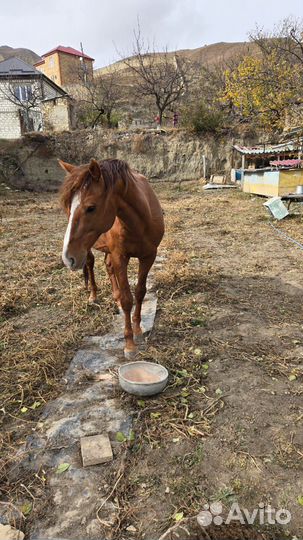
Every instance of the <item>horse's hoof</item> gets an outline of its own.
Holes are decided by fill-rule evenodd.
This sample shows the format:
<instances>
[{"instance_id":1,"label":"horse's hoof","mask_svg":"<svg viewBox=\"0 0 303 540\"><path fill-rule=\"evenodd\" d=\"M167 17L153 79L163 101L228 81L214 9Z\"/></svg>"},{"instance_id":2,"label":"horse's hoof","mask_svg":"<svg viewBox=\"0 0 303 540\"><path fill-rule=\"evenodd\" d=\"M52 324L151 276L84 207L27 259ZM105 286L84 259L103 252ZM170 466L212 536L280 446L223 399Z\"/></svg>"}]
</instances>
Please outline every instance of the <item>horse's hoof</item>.
<instances>
[{"instance_id":1,"label":"horse's hoof","mask_svg":"<svg viewBox=\"0 0 303 540\"><path fill-rule=\"evenodd\" d=\"M136 334L134 336L134 340L136 344L139 344L143 343L144 339L143 337L143 333L141 332L142 333Z\"/></svg>"},{"instance_id":2,"label":"horse's hoof","mask_svg":"<svg viewBox=\"0 0 303 540\"><path fill-rule=\"evenodd\" d=\"M88 300L88 304L91 305L99 305L100 302L99 301L97 298L89 298Z\"/></svg>"},{"instance_id":3,"label":"horse's hoof","mask_svg":"<svg viewBox=\"0 0 303 540\"><path fill-rule=\"evenodd\" d=\"M128 360L134 360L137 354L137 350L136 349L132 350L130 350L124 349L124 357Z\"/></svg>"}]
</instances>

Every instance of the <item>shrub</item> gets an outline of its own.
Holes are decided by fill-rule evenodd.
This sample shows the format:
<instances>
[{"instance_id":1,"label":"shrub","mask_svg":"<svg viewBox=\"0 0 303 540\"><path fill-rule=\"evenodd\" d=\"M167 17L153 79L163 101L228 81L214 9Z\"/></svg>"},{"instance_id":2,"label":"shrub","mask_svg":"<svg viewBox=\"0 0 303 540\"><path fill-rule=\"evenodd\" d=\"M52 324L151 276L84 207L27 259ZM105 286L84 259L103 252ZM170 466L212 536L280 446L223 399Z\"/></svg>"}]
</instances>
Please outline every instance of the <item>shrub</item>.
<instances>
[{"instance_id":1,"label":"shrub","mask_svg":"<svg viewBox=\"0 0 303 540\"><path fill-rule=\"evenodd\" d=\"M184 108L182 112L182 122L183 126L192 129L198 133L215 133L220 131L224 128L225 120L223 113L219 110L214 110L207 107L202 101L196 102Z\"/></svg>"}]
</instances>

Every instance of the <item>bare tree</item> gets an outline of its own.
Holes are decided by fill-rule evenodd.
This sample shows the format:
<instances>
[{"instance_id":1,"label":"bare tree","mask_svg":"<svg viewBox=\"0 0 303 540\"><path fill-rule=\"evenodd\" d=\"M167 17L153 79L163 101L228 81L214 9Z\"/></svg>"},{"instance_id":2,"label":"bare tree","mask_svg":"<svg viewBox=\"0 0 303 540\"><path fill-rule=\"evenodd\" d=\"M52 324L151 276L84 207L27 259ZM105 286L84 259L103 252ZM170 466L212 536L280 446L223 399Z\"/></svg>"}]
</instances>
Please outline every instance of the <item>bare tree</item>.
<instances>
[{"instance_id":1,"label":"bare tree","mask_svg":"<svg viewBox=\"0 0 303 540\"><path fill-rule=\"evenodd\" d=\"M121 58L124 64L134 76L134 89L138 97L148 97L152 98L157 109L159 118L159 124L162 125L163 115L166 110L171 110L172 106L176 104L186 92L190 78L190 67L188 62L183 58L175 53L169 53L167 49L162 52L156 52L154 47L147 46L142 37L139 22L137 28L134 32L134 39L132 56L125 58Z\"/></svg>"},{"instance_id":2,"label":"bare tree","mask_svg":"<svg viewBox=\"0 0 303 540\"><path fill-rule=\"evenodd\" d=\"M302 95L303 73L303 19L292 17L287 17L277 24L271 32L258 27L250 33L250 39L258 46L262 56L262 60L265 67L265 72L264 79L270 80L271 86L270 91L272 95L275 92L281 96L287 95L284 110L281 106L276 112L277 116L286 117L295 119L295 124L302 121L302 106L303 102ZM276 67L271 65L274 61L279 68L280 72L285 74L282 81L277 81L278 77ZM279 82L279 88L276 87Z\"/></svg>"},{"instance_id":3,"label":"bare tree","mask_svg":"<svg viewBox=\"0 0 303 540\"><path fill-rule=\"evenodd\" d=\"M95 127L100 120L100 118L104 115L106 119L107 126L112 128L112 117L113 113L116 109L121 97L121 86L119 74L113 67L109 72L100 75L96 75L93 80L86 80L86 82L80 86L78 94L78 102L83 105L88 107L91 111L93 116L91 120L91 127Z\"/></svg>"},{"instance_id":4,"label":"bare tree","mask_svg":"<svg viewBox=\"0 0 303 540\"><path fill-rule=\"evenodd\" d=\"M246 48L236 55L227 59L223 57L217 59L216 63L197 63L195 67L195 79L191 85L189 96L186 101L185 107L185 111L188 109L190 113L197 110L199 115L201 112L204 119L204 114L214 115L223 122L223 117L226 124L238 122L232 102L222 99L225 94L226 86L226 75L227 71L235 71L238 66L249 52Z\"/></svg>"},{"instance_id":5,"label":"bare tree","mask_svg":"<svg viewBox=\"0 0 303 540\"><path fill-rule=\"evenodd\" d=\"M255 31L251 32L249 36L252 42L256 43L264 55L268 55L274 52L278 52L280 57L285 59L292 64L296 64L303 68L303 20L298 18L290 17L284 19L275 27L273 31L266 31L262 28L256 27Z\"/></svg>"}]
</instances>

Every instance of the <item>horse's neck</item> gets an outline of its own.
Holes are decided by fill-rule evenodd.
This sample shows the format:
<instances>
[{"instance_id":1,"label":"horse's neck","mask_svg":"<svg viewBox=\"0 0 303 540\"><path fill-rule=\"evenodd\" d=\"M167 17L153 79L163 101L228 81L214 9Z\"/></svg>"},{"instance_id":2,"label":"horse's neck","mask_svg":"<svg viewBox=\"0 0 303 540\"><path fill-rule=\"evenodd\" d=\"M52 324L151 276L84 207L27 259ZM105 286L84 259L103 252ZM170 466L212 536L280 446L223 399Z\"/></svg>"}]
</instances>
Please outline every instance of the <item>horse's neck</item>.
<instances>
[{"instance_id":1,"label":"horse's neck","mask_svg":"<svg viewBox=\"0 0 303 540\"><path fill-rule=\"evenodd\" d=\"M146 200L142 195L142 191L138 187L136 180L130 180L126 190L124 186L118 190L117 197L117 216L127 227L127 228L136 230L142 225L142 221L145 221L149 213L149 209Z\"/></svg>"}]
</instances>

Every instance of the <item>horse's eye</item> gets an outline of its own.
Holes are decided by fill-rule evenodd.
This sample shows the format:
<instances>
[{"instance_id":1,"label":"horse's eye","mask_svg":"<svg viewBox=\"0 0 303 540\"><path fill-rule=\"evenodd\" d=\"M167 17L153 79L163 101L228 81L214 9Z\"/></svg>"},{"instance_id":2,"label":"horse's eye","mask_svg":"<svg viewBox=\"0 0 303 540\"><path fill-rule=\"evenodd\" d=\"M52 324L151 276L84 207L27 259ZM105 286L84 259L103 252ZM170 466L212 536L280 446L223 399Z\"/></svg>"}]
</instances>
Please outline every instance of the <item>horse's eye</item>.
<instances>
[{"instance_id":1,"label":"horse's eye","mask_svg":"<svg viewBox=\"0 0 303 540\"><path fill-rule=\"evenodd\" d=\"M96 206L90 206L86 208L86 213L91 213L95 211L96 210Z\"/></svg>"}]
</instances>

